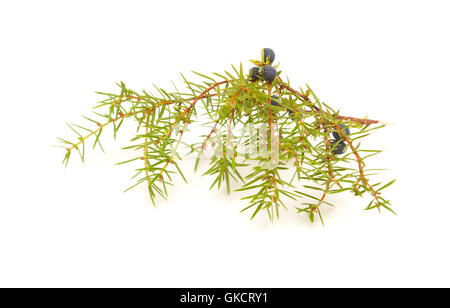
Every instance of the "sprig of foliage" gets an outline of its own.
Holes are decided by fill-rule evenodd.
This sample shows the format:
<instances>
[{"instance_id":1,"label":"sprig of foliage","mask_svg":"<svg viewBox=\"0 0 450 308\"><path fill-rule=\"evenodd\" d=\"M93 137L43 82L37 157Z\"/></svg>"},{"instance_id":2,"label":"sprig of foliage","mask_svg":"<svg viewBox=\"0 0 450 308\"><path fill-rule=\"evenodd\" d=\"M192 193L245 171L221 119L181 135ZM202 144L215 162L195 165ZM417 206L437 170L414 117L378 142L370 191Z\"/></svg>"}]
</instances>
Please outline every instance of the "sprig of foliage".
<instances>
[{"instance_id":1,"label":"sprig of foliage","mask_svg":"<svg viewBox=\"0 0 450 308\"><path fill-rule=\"evenodd\" d=\"M233 183L240 183L241 187L235 190L247 194L241 199L249 201L249 205L242 210L253 209L252 218L263 209L271 220L279 215L279 209L293 203L298 213L306 213L313 223L317 215L323 224L322 206L335 206L326 200L328 195L349 191L358 196L370 195L371 200L365 209L386 209L393 212L389 202L380 193L394 182L372 184L369 180L377 170L366 169L366 159L382 152L378 150L361 149L361 140L385 125L381 121L344 116L319 99L310 87L295 89L281 79L279 70L274 81L267 81L259 68L270 66L262 53L262 60L251 60L259 67L248 74L244 73L242 64L237 68L233 66L222 74L213 73L211 77L195 72L202 80L199 84L189 81L182 75L187 92L183 93L176 89L170 92L155 86L156 95L146 91L139 93L127 88L123 82L118 84L120 90L117 94L97 92L105 98L95 106L93 116L84 118L92 126L67 124L76 135L74 142L59 138L66 150L63 162L66 166L74 150L84 162L88 141L92 141L92 148L100 147L102 151L101 137L105 129L111 125L115 137L124 122L136 125L136 135L125 149L135 150L137 156L120 164L142 160L142 167L136 170L134 187L140 184L146 184L152 201L155 206L158 197L168 198L168 186L173 185L173 176L177 175L187 182L180 166L180 145L188 146L191 152L197 155L195 169L210 145L216 148L210 162L210 168L203 174L214 177L211 188L225 185L229 194ZM185 144L182 139L189 126L201 121L212 126L210 133L199 143ZM346 154L339 156L336 148L339 144L329 138L332 132L340 135L347 148ZM344 132L343 127L351 128L351 135ZM242 131L237 135L233 134L240 127ZM248 151L240 151L241 146Z\"/></svg>"}]
</instances>

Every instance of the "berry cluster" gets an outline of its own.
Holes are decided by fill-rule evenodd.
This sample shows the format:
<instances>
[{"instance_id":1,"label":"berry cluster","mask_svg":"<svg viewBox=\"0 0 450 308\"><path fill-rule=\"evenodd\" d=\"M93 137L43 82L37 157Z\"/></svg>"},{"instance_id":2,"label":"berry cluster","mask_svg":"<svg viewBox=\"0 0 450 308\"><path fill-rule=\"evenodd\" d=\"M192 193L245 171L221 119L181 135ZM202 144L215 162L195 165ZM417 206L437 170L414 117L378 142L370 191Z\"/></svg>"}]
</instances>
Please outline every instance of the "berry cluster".
<instances>
[{"instance_id":1,"label":"berry cluster","mask_svg":"<svg viewBox=\"0 0 450 308\"><path fill-rule=\"evenodd\" d=\"M275 54L273 50L269 48L264 48L262 51L263 60L260 67L257 66L250 69L249 76L250 80L253 81L264 80L270 83L274 81L277 75L276 69L271 65L275 59Z\"/></svg>"},{"instance_id":2,"label":"berry cluster","mask_svg":"<svg viewBox=\"0 0 450 308\"><path fill-rule=\"evenodd\" d=\"M250 81L255 82L261 80L271 83L276 79L277 73L276 69L272 65L275 59L275 55L274 51L270 48L264 48L261 53L262 57L262 62L255 63L260 66L252 67L249 72L249 77ZM344 153L347 149L347 145L345 141L341 135L335 130L332 134L334 139L330 141L330 146L333 154L339 155ZM277 107L280 106L280 98L275 95L271 96L270 104ZM349 128L342 124L340 126L341 132L347 136L350 132ZM289 116L292 116L293 110L287 109Z\"/></svg>"},{"instance_id":3,"label":"berry cluster","mask_svg":"<svg viewBox=\"0 0 450 308\"><path fill-rule=\"evenodd\" d=\"M347 147L347 145L344 140L342 136L336 131L333 131L332 134L334 138L335 139L330 142L331 149L333 154L338 154L336 155L342 154L346 151ZM340 123L339 127L342 133L347 137L350 133L350 129L346 126Z\"/></svg>"},{"instance_id":4,"label":"berry cluster","mask_svg":"<svg viewBox=\"0 0 450 308\"><path fill-rule=\"evenodd\" d=\"M249 74L249 79L254 82L259 80L263 80L267 82L272 83L275 79L277 75L276 69L271 65L275 59L275 55L274 51L270 48L263 48L261 53L262 55L262 60L261 65L251 68ZM273 95L271 101L270 100L271 105L276 106L280 106L280 100L278 96ZM293 114L292 110L288 109L289 117Z\"/></svg>"}]
</instances>

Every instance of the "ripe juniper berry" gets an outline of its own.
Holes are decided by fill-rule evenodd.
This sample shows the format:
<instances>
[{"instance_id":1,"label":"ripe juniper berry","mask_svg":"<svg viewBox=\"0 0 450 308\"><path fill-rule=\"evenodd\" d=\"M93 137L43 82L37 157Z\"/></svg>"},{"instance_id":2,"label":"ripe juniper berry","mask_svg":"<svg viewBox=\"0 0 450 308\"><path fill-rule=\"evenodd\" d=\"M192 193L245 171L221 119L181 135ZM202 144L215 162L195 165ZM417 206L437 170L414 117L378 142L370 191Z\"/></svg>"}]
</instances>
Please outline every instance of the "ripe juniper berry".
<instances>
[{"instance_id":1,"label":"ripe juniper berry","mask_svg":"<svg viewBox=\"0 0 450 308\"><path fill-rule=\"evenodd\" d=\"M339 127L344 135L347 136L350 134L350 130L346 125L342 124L340 124ZM342 139L341 135L336 131L333 131L332 134L335 139L338 140Z\"/></svg>"},{"instance_id":2,"label":"ripe juniper berry","mask_svg":"<svg viewBox=\"0 0 450 308\"><path fill-rule=\"evenodd\" d=\"M272 83L277 75L277 72L274 67L273 67L269 65L264 65L261 70L261 74L264 79L268 82Z\"/></svg>"},{"instance_id":3,"label":"ripe juniper berry","mask_svg":"<svg viewBox=\"0 0 450 308\"><path fill-rule=\"evenodd\" d=\"M273 50L270 48L264 48L263 51L263 62L266 63L272 64L273 63L275 58L275 54Z\"/></svg>"},{"instance_id":4,"label":"ripe juniper berry","mask_svg":"<svg viewBox=\"0 0 450 308\"><path fill-rule=\"evenodd\" d=\"M275 95L271 96L271 98L272 98L270 102L272 104L270 105L276 106L280 106L279 101L279 97Z\"/></svg>"},{"instance_id":5,"label":"ripe juniper berry","mask_svg":"<svg viewBox=\"0 0 450 308\"><path fill-rule=\"evenodd\" d=\"M260 79L262 77L260 73L259 72L259 67L253 67L252 69L251 67L249 74L251 82L252 81L256 81Z\"/></svg>"},{"instance_id":6,"label":"ripe juniper berry","mask_svg":"<svg viewBox=\"0 0 450 308\"><path fill-rule=\"evenodd\" d=\"M338 154L336 155L342 154L346 151L347 145L343 140L332 140L330 144L331 149L333 154Z\"/></svg>"}]
</instances>

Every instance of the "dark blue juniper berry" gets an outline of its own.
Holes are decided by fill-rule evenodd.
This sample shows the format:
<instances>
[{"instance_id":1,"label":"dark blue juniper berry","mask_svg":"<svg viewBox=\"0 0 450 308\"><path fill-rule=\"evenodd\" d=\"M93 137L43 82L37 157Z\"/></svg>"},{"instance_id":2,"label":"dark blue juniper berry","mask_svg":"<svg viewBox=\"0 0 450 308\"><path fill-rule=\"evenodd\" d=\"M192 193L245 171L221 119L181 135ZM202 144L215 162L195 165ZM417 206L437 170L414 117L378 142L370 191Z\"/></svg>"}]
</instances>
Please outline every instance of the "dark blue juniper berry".
<instances>
[{"instance_id":1,"label":"dark blue juniper berry","mask_svg":"<svg viewBox=\"0 0 450 308\"><path fill-rule=\"evenodd\" d=\"M261 74L264 79L268 82L272 83L277 75L277 72L274 67L273 67L269 65L264 65L261 70Z\"/></svg>"},{"instance_id":2,"label":"dark blue juniper berry","mask_svg":"<svg viewBox=\"0 0 450 308\"><path fill-rule=\"evenodd\" d=\"M272 64L273 63L275 59L275 55L274 51L270 48L264 48L263 51L263 62L266 63Z\"/></svg>"},{"instance_id":3,"label":"dark blue juniper berry","mask_svg":"<svg viewBox=\"0 0 450 308\"><path fill-rule=\"evenodd\" d=\"M251 81L256 81L262 78L261 73L260 75L259 70L260 68L258 67L254 67L250 69L249 73L249 77Z\"/></svg>"},{"instance_id":4,"label":"dark blue juniper berry","mask_svg":"<svg viewBox=\"0 0 450 308\"><path fill-rule=\"evenodd\" d=\"M332 140L330 144L330 148L332 149L332 153L335 154L339 155L344 153L345 152L347 148L347 144L342 140Z\"/></svg>"},{"instance_id":5,"label":"dark blue juniper berry","mask_svg":"<svg viewBox=\"0 0 450 308\"><path fill-rule=\"evenodd\" d=\"M279 101L279 97L278 97L275 95L271 96L271 98L272 98L270 102L272 104L270 105L276 106L278 106L276 107L280 106Z\"/></svg>"},{"instance_id":6,"label":"dark blue juniper berry","mask_svg":"<svg viewBox=\"0 0 450 308\"><path fill-rule=\"evenodd\" d=\"M350 134L350 130L346 125L342 124L340 124L339 127L342 133L346 136L348 136ZM333 131L332 134L335 139L338 140L342 139L342 136L337 131Z\"/></svg>"}]
</instances>

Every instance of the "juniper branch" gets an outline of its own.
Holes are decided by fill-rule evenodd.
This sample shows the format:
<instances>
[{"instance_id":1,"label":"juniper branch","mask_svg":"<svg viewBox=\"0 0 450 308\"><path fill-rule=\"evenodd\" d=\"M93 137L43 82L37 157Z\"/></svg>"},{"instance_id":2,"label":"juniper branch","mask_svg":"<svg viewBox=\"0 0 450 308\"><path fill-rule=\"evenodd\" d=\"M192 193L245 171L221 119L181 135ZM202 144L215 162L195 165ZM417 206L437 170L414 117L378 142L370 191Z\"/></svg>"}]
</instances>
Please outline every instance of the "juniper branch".
<instances>
[{"instance_id":1,"label":"juniper branch","mask_svg":"<svg viewBox=\"0 0 450 308\"><path fill-rule=\"evenodd\" d=\"M59 138L67 150L63 163L67 165L72 151L76 150L84 162L86 141L94 136L93 149L98 145L103 150L100 138L106 128L112 126L114 138L124 122L136 124L136 135L124 149L139 151L138 157L119 163L123 164L143 160L143 166L136 169L136 182L131 188L145 182L151 199L156 206L158 196L168 198L168 186L173 185L172 175L177 174L187 181L179 165L182 156L179 148L182 143L198 154L195 170L209 142L215 149L215 153L210 159L210 168L203 174L215 177L211 187L226 185L227 192L231 192L231 182L243 183L235 190L247 195L241 199L249 201L250 205L242 210L253 208L252 218L264 209L271 220L279 215L279 207L287 208L288 202L292 203L299 213L307 213L310 220L314 221L317 214L322 222L321 206L334 206L326 200L329 194L352 191L357 195L369 194L373 199L365 209L384 208L393 212L388 201L381 196L381 191L390 186L394 181L385 184L368 182L375 170L366 168L364 161L381 151L360 149L360 141L374 130L384 126L382 121L341 115L319 99L308 85L306 91L296 90L282 80L273 64L274 53L264 49L261 60L251 60L257 66L251 70L249 75L244 74L242 64L237 68L232 65L232 72L214 73L210 76L194 72L203 79L202 83L191 82L181 75L189 93L170 92L155 86L158 96L144 90L140 93L127 88L124 83L119 83L120 92L116 94L97 92L107 98L98 103L95 110L104 109L104 113L93 112L99 119L85 118L96 126L90 129L80 125L68 124L78 137L74 142ZM188 127L205 118L213 126L198 144L186 144L183 140ZM239 127L260 126L257 137L251 130L234 136L234 130ZM294 173L290 181L285 180L281 173L294 169ZM248 152L241 152L240 146L253 148ZM350 153L340 156L345 150L344 146L350 148ZM338 136L336 140L330 140L330 133ZM351 127L354 133L347 134L345 130ZM350 166L355 161L356 168Z\"/></svg>"}]
</instances>

